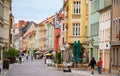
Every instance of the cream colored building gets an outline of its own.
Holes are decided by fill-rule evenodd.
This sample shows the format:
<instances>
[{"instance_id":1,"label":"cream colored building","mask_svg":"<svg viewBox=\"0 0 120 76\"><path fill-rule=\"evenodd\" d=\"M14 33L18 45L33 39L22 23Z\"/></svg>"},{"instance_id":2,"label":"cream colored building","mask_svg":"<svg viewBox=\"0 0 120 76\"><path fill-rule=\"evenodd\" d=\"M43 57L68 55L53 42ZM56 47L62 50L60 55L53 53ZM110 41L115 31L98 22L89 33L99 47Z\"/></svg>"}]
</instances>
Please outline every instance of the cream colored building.
<instances>
[{"instance_id":1,"label":"cream colored building","mask_svg":"<svg viewBox=\"0 0 120 76\"><path fill-rule=\"evenodd\" d=\"M32 22L31 21L30 25L26 25L28 26L28 28L26 32L23 36L22 43L22 49L33 50L37 49L36 48L36 43L37 45L36 41L36 37L35 39L36 33L36 24ZM38 40L38 42L39 42L39 41Z\"/></svg>"},{"instance_id":2,"label":"cream colored building","mask_svg":"<svg viewBox=\"0 0 120 76\"><path fill-rule=\"evenodd\" d=\"M0 64L1 66L1 62L3 58L2 51L3 53L3 47L6 52L9 46L9 31L10 29L9 28L10 24L9 26L10 20L9 22L10 17L11 9L10 10L12 0L0 0Z\"/></svg>"},{"instance_id":3,"label":"cream colored building","mask_svg":"<svg viewBox=\"0 0 120 76\"><path fill-rule=\"evenodd\" d=\"M4 47L5 45L8 49L9 45L9 36L10 28L9 30L10 26L10 20L9 22L10 18L11 10L10 9L11 5L10 5L12 0L4 0L4 14L3 12L4 23L3 30L4 28L3 33L4 31L3 36L5 44ZM6 48L6 50L7 50L7 49Z\"/></svg>"},{"instance_id":4,"label":"cream colored building","mask_svg":"<svg viewBox=\"0 0 120 76\"><path fill-rule=\"evenodd\" d=\"M53 43L54 45L54 28L53 24L54 18L54 16L55 15L51 16L46 19L38 24L38 25L40 28L39 32L40 30L40 50L43 51L48 51L53 50L54 46Z\"/></svg>"},{"instance_id":5,"label":"cream colored building","mask_svg":"<svg viewBox=\"0 0 120 76\"><path fill-rule=\"evenodd\" d=\"M40 50L42 51L47 50L47 48L45 44L46 40L46 36L45 38L46 34L47 28L44 24L43 22L39 23L38 25L40 28L39 32L40 30Z\"/></svg>"}]
</instances>

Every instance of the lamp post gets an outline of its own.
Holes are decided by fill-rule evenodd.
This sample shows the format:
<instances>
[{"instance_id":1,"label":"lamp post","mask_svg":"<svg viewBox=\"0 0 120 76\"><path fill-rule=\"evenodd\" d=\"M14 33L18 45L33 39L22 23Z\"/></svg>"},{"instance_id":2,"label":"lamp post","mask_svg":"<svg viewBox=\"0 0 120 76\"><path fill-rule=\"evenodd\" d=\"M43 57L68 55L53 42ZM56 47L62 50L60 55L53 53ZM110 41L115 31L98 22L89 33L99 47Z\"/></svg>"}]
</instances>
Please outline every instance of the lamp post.
<instances>
[{"instance_id":1,"label":"lamp post","mask_svg":"<svg viewBox=\"0 0 120 76\"><path fill-rule=\"evenodd\" d=\"M112 25L113 13L113 0L112 0L111 9L111 18L110 31L110 49L109 62L109 73L111 73L111 63L112 59L111 57L112 51L111 53L112 49L112 44L111 46L112 42Z\"/></svg>"},{"instance_id":2,"label":"lamp post","mask_svg":"<svg viewBox=\"0 0 120 76\"><path fill-rule=\"evenodd\" d=\"M92 37L90 41L91 47L91 60L93 56L93 49L94 39Z\"/></svg>"},{"instance_id":3,"label":"lamp post","mask_svg":"<svg viewBox=\"0 0 120 76\"><path fill-rule=\"evenodd\" d=\"M66 54L66 62L69 62L69 44L67 43L65 44Z\"/></svg>"}]
</instances>

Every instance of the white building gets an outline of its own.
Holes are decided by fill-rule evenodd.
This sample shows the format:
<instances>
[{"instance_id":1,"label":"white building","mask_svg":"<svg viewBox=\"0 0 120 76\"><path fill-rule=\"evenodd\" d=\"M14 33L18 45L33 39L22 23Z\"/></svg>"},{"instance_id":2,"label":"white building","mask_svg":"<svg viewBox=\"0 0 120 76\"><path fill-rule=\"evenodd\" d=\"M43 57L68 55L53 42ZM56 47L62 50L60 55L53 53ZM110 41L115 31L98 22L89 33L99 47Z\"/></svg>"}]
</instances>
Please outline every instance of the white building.
<instances>
[{"instance_id":1,"label":"white building","mask_svg":"<svg viewBox=\"0 0 120 76\"><path fill-rule=\"evenodd\" d=\"M101 10L100 11L100 24L99 28L100 26L99 31L99 39L100 37L99 44L100 45L99 48L100 50L99 57L101 57L103 61L103 68L104 68L108 69L109 67L109 58L110 44L110 32L111 18L111 13L110 6L105 8Z\"/></svg>"}]
</instances>

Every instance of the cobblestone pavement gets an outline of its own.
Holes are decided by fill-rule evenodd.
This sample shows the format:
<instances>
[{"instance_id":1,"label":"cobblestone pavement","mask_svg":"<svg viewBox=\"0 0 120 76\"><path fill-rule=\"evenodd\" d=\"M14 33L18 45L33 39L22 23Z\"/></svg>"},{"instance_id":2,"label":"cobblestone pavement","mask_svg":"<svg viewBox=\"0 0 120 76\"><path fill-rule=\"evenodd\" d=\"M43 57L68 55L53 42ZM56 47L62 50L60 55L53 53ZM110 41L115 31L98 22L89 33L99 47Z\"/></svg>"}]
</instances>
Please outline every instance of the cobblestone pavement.
<instances>
[{"instance_id":1,"label":"cobblestone pavement","mask_svg":"<svg viewBox=\"0 0 120 76\"><path fill-rule=\"evenodd\" d=\"M44 60L36 60L32 61L28 61L21 64L15 64L13 68L10 70L6 76L78 76L70 72L66 73L62 72L64 71L59 71L59 70L55 68L50 66L51 67L46 66L43 61Z\"/></svg>"},{"instance_id":2,"label":"cobblestone pavement","mask_svg":"<svg viewBox=\"0 0 120 76\"><path fill-rule=\"evenodd\" d=\"M60 69L50 66L49 67L46 65L45 65L43 60L42 59L40 60L29 61L31 60L27 61L23 62L25 63L20 64L16 63L18 64L14 64L13 68L10 70L9 71L6 76L120 76L120 75L114 74L111 75L106 73L100 74L96 73L98 72L96 70L94 75L91 75L90 71L86 70L79 70L81 69L77 70L72 69L72 72L63 72L62 69Z\"/></svg>"}]
</instances>

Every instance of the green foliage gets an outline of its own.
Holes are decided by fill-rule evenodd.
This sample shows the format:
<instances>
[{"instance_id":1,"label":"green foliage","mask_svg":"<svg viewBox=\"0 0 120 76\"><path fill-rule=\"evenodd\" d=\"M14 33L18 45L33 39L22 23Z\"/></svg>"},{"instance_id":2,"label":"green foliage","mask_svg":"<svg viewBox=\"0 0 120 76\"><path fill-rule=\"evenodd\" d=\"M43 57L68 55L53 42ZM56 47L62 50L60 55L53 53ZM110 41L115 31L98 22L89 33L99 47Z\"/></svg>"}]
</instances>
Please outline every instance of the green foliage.
<instances>
[{"instance_id":1,"label":"green foliage","mask_svg":"<svg viewBox=\"0 0 120 76\"><path fill-rule=\"evenodd\" d=\"M8 52L7 51L3 51L3 59L8 59L9 55L8 57Z\"/></svg>"},{"instance_id":2,"label":"green foliage","mask_svg":"<svg viewBox=\"0 0 120 76\"><path fill-rule=\"evenodd\" d=\"M15 48L11 47L8 49L8 53L10 58L15 57L18 55L18 52Z\"/></svg>"},{"instance_id":3,"label":"green foliage","mask_svg":"<svg viewBox=\"0 0 120 76\"><path fill-rule=\"evenodd\" d=\"M7 50L9 51L4 51L3 53L3 57L4 59L13 58L17 56L18 54L18 52L15 48L11 47Z\"/></svg>"},{"instance_id":4,"label":"green foliage","mask_svg":"<svg viewBox=\"0 0 120 76\"><path fill-rule=\"evenodd\" d=\"M33 50L34 55L35 53L36 52L39 50Z\"/></svg>"},{"instance_id":5,"label":"green foliage","mask_svg":"<svg viewBox=\"0 0 120 76\"><path fill-rule=\"evenodd\" d=\"M61 64L61 53L60 51L57 55L57 60L58 64Z\"/></svg>"}]
</instances>

